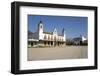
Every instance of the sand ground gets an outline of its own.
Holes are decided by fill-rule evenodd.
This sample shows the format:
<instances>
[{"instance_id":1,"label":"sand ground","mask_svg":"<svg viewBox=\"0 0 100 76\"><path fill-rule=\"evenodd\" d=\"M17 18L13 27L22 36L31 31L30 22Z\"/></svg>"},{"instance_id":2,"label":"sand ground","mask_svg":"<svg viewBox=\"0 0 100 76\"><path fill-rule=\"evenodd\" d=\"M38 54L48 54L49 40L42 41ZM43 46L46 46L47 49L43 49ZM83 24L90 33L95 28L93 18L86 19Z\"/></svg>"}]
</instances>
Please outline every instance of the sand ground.
<instances>
[{"instance_id":1,"label":"sand ground","mask_svg":"<svg viewBox=\"0 0 100 76\"><path fill-rule=\"evenodd\" d=\"M37 60L48 60L63 59L72 59L87 58L88 57L88 53L87 46L67 46L65 47L55 47L41 48L28 48L28 61Z\"/></svg>"}]
</instances>

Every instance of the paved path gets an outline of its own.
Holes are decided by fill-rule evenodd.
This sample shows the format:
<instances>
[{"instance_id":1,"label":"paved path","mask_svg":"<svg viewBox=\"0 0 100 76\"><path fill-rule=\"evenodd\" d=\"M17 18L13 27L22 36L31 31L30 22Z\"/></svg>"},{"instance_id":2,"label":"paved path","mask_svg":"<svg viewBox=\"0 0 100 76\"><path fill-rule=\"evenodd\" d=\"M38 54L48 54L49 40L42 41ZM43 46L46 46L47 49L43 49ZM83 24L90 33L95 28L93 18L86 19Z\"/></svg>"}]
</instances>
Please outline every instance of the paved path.
<instances>
[{"instance_id":1,"label":"paved path","mask_svg":"<svg viewBox=\"0 0 100 76\"><path fill-rule=\"evenodd\" d=\"M55 47L49 48L51 47L47 48L28 48L28 59L29 61L34 60L48 60L63 59L74 59L85 58L89 57L86 55L88 55L87 46L67 46L65 47Z\"/></svg>"}]
</instances>

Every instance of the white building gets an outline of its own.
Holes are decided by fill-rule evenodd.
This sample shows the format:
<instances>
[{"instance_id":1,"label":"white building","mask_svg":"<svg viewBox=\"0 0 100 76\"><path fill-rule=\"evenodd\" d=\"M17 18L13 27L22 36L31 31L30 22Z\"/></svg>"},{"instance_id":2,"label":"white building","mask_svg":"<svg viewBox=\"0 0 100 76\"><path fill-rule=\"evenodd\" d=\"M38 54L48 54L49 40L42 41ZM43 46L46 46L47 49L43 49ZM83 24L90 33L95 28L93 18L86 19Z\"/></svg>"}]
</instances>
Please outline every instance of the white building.
<instances>
[{"instance_id":1,"label":"white building","mask_svg":"<svg viewBox=\"0 0 100 76\"><path fill-rule=\"evenodd\" d=\"M83 43L87 44L87 38L83 37L85 36L80 35L80 37L77 37L73 39L74 44L79 45L77 44L81 45L79 44L85 44Z\"/></svg>"},{"instance_id":2,"label":"white building","mask_svg":"<svg viewBox=\"0 0 100 76\"><path fill-rule=\"evenodd\" d=\"M65 31L63 28L61 35L59 35L57 30L55 27L54 30L51 32L45 32L44 27L44 25L42 21L41 20L38 24L38 28L36 32L32 33L33 32L28 31L28 44L29 48L31 46L41 45L42 46L61 46L65 45L66 40L66 36Z\"/></svg>"}]
</instances>

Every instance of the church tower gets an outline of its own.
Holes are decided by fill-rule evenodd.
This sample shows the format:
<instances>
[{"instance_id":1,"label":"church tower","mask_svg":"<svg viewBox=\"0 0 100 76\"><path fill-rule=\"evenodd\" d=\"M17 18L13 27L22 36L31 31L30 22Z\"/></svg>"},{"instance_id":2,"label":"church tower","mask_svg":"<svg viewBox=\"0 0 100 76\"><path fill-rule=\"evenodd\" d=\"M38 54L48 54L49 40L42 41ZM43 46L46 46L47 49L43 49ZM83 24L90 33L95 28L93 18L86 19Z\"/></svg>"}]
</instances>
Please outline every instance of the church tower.
<instances>
[{"instance_id":1,"label":"church tower","mask_svg":"<svg viewBox=\"0 0 100 76\"><path fill-rule=\"evenodd\" d=\"M38 25L38 32L39 38L38 36L39 40L43 40L43 22L41 20Z\"/></svg>"},{"instance_id":2,"label":"church tower","mask_svg":"<svg viewBox=\"0 0 100 76\"><path fill-rule=\"evenodd\" d=\"M62 31L63 39L65 42L66 40L66 33L64 27Z\"/></svg>"}]
</instances>

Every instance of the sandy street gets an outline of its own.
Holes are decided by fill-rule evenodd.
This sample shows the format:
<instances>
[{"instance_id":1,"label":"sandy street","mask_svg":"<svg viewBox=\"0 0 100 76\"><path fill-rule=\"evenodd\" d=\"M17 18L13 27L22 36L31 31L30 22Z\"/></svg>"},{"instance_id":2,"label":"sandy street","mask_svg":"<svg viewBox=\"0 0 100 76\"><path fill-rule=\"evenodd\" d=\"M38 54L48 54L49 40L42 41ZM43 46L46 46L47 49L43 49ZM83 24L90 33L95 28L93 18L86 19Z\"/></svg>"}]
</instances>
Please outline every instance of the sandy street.
<instances>
[{"instance_id":1,"label":"sandy street","mask_svg":"<svg viewBox=\"0 0 100 76\"><path fill-rule=\"evenodd\" d=\"M87 46L68 46L64 47L56 47L42 48L28 48L28 59L29 61L34 60L48 60L63 59L72 59L87 58L88 56L88 52L87 48L88 50Z\"/></svg>"}]
</instances>

